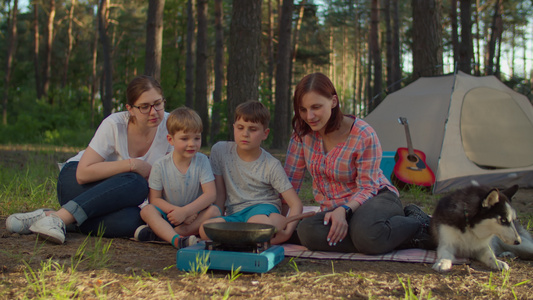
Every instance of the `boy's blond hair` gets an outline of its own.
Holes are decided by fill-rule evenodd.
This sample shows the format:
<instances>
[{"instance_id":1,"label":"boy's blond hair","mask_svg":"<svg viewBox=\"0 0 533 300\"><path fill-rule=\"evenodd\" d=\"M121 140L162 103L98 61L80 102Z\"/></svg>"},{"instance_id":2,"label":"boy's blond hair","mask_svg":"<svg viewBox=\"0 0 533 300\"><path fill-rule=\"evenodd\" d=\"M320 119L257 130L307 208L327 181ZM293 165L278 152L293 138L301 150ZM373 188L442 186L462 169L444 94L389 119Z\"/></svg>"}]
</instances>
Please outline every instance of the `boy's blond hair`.
<instances>
[{"instance_id":1,"label":"boy's blond hair","mask_svg":"<svg viewBox=\"0 0 533 300\"><path fill-rule=\"evenodd\" d=\"M234 122L241 119L247 122L259 123L263 125L264 129L266 129L269 127L270 117L270 113L268 109L261 102L253 100L244 102L238 105L235 111L235 115Z\"/></svg>"},{"instance_id":2,"label":"boy's blond hair","mask_svg":"<svg viewBox=\"0 0 533 300\"><path fill-rule=\"evenodd\" d=\"M182 131L186 133L192 132L193 133L201 133L203 130L203 126L202 121L199 115L193 110L187 107L180 107L173 110L169 115L166 124L167 129L169 134L172 135L179 131Z\"/></svg>"}]
</instances>

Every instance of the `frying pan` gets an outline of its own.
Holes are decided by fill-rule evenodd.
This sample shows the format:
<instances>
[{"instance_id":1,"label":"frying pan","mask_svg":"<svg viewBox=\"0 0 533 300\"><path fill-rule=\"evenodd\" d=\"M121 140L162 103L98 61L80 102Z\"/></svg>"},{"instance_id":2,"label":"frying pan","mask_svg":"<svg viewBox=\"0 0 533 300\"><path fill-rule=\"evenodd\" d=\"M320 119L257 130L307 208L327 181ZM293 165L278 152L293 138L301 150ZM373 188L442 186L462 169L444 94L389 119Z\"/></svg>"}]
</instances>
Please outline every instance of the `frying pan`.
<instances>
[{"instance_id":1,"label":"frying pan","mask_svg":"<svg viewBox=\"0 0 533 300\"><path fill-rule=\"evenodd\" d=\"M220 223L209 223L203 225L206 235L214 242L227 245L237 245L241 246L250 245L256 245L259 243L264 243L269 241L276 232L276 227L272 225L255 223L237 222L224 222ZM313 216L316 212L309 212L293 216L287 218L284 227L289 223L294 221Z\"/></svg>"}]
</instances>

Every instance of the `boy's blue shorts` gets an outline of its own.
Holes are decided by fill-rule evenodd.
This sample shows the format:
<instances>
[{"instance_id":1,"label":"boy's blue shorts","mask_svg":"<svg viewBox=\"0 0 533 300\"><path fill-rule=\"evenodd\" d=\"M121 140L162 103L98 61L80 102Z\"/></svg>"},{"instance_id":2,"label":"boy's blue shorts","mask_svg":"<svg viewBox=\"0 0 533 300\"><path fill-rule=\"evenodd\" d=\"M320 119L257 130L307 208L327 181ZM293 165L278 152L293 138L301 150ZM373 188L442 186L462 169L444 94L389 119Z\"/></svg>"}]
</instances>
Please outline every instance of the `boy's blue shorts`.
<instances>
[{"instance_id":1,"label":"boy's blue shorts","mask_svg":"<svg viewBox=\"0 0 533 300\"><path fill-rule=\"evenodd\" d=\"M238 212L231 215L222 217L226 222L246 222L252 217L256 215L264 215L268 216L273 213L280 213L277 207L271 204L258 204L246 208Z\"/></svg>"}]
</instances>

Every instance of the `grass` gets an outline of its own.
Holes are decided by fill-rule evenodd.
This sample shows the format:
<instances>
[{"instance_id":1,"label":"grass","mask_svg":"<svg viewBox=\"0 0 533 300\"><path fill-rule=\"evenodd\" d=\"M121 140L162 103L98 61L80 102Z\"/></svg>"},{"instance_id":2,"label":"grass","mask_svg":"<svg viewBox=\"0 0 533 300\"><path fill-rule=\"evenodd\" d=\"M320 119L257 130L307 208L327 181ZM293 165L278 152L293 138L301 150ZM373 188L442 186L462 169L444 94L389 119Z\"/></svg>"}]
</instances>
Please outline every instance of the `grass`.
<instances>
[{"instance_id":1,"label":"grass","mask_svg":"<svg viewBox=\"0 0 533 300\"><path fill-rule=\"evenodd\" d=\"M68 269L64 266L50 259L40 262L40 269L33 270L28 263L24 272L24 274L27 281L27 292L24 296L30 296L27 298L49 298L64 299L77 297L78 293L76 287L78 283L77 278L73 269Z\"/></svg>"},{"instance_id":2,"label":"grass","mask_svg":"<svg viewBox=\"0 0 533 300\"><path fill-rule=\"evenodd\" d=\"M459 265L456 272L443 275L434 273L429 265L424 271L409 272L402 269L406 264L399 268L385 271L374 271L372 263L360 265L341 261L313 261L291 257L270 272L260 275L243 273L238 269L226 272L213 272L208 269L209 257L198 257L196 264L189 272L179 272L174 265L155 272L142 269L129 272L112 267L114 255L120 255L112 241L106 241L99 232L96 236L88 236L68 260L51 257L41 257L41 248L50 246L36 239L33 249L15 254L0 248L0 256L23 262L20 270L7 269L0 273L0 299L23 298L89 298L104 299L121 298L226 299L263 298L357 298L380 299L384 298L407 299L475 298L484 299L498 298L519 299L527 298L532 289L530 280L523 277L516 277L520 270L496 272L462 272ZM28 211L42 207L58 208L55 187L58 171L56 162L63 161L52 154L38 150L38 156L46 159L36 159L30 154L23 166L7 159L0 163L0 185L0 215L5 216L15 212ZM401 199L406 203L414 202L428 211L432 210L439 198L413 187L401 191ZM312 199L310 179L306 179L302 190L304 203ZM295 289L301 294L292 294ZM68 158L72 153L63 155Z\"/></svg>"},{"instance_id":3,"label":"grass","mask_svg":"<svg viewBox=\"0 0 533 300\"><path fill-rule=\"evenodd\" d=\"M91 239L90 233L83 242L78 248L75 254L72 259L76 266L85 261L87 262L88 268L93 269L101 269L107 267L111 259L110 252L112 240L106 243L103 242L102 237L103 239L104 228L100 226L96 237ZM91 240L93 244L91 248L89 248L90 242Z\"/></svg>"},{"instance_id":4,"label":"grass","mask_svg":"<svg viewBox=\"0 0 533 300\"><path fill-rule=\"evenodd\" d=\"M196 257L195 262L190 262L190 269L186 274L190 276L196 277L205 275L209 269L210 264L209 259L209 254L207 253L202 253L201 255L197 253Z\"/></svg>"},{"instance_id":5,"label":"grass","mask_svg":"<svg viewBox=\"0 0 533 300\"><path fill-rule=\"evenodd\" d=\"M0 166L2 170L0 173L0 198L3 202L0 208L0 215L7 215L18 212L31 211L41 207L59 208L56 189L57 177L59 171L55 160L56 156L50 154L46 151L39 151L36 156L30 153L18 154L17 153L11 154L15 157L5 157L0 161ZM15 158L20 155L24 155L26 159ZM20 162L25 160L25 163ZM48 159L41 159L44 157Z\"/></svg>"}]
</instances>

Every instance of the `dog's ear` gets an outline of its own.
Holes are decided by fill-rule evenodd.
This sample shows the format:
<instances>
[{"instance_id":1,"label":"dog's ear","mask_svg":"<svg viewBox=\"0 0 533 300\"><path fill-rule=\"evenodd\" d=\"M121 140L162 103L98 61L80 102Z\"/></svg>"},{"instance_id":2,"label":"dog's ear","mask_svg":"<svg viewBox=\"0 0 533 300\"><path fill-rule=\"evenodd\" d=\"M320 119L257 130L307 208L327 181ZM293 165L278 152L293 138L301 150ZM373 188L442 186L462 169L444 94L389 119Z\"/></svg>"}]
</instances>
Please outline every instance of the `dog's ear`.
<instances>
[{"instance_id":1,"label":"dog's ear","mask_svg":"<svg viewBox=\"0 0 533 300\"><path fill-rule=\"evenodd\" d=\"M513 186L502 191L503 194L507 197L510 202L511 200L511 199L515 194L518 191L519 187L518 185L513 185Z\"/></svg>"},{"instance_id":2,"label":"dog's ear","mask_svg":"<svg viewBox=\"0 0 533 300\"><path fill-rule=\"evenodd\" d=\"M492 206L499 202L499 193L497 189L492 189L489 193L487 197L482 201L482 207L487 208Z\"/></svg>"}]
</instances>

